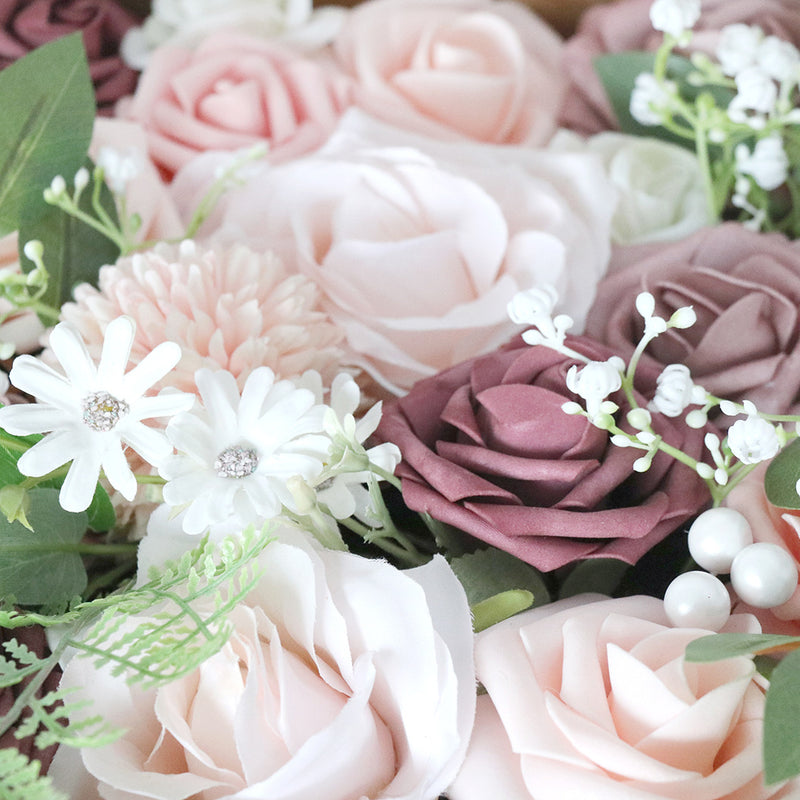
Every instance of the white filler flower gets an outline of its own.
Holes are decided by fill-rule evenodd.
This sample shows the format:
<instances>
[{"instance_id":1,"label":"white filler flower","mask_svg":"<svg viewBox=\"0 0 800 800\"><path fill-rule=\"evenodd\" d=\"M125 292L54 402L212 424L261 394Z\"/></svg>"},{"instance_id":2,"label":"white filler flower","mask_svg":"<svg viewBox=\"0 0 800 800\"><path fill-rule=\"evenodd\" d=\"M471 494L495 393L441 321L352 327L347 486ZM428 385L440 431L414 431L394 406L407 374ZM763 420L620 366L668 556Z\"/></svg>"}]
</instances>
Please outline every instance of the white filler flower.
<instances>
[{"instance_id":1,"label":"white filler flower","mask_svg":"<svg viewBox=\"0 0 800 800\"><path fill-rule=\"evenodd\" d=\"M197 370L196 382L205 409L177 416L167 425L167 435L178 452L158 469L167 482L163 488L164 501L172 507L187 509L182 522L185 533L198 535L211 528L227 533L277 517L285 506L292 508L295 503L286 481L298 475L310 483L321 472L331 440L322 434L324 407L317 404L314 391L296 386L289 380L276 381L272 369L261 367L250 373L240 396L234 376L226 371Z\"/></svg>"},{"instance_id":2,"label":"white filler flower","mask_svg":"<svg viewBox=\"0 0 800 800\"><path fill-rule=\"evenodd\" d=\"M27 476L41 477L72 460L60 493L60 504L68 511L83 511L90 505L102 469L110 484L128 500L134 499L137 483L125 457L123 445L128 445L150 464L157 466L173 451L164 434L141 423L145 419L170 416L189 409L194 401L193 395L176 392L145 397L145 392L164 377L177 363L181 356L180 346L172 342L161 343L136 366L126 373L135 327L130 317L119 317L108 323L99 362L96 366L75 328L67 323L59 323L50 334L50 347L65 372L64 376L32 356L23 355L15 360L10 376L13 385L37 398L37 403L6 406L0 410L0 426L13 435L49 433L19 458L18 469Z\"/></svg>"},{"instance_id":3,"label":"white filler flower","mask_svg":"<svg viewBox=\"0 0 800 800\"><path fill-rule=\"evenodd\" d=\"M701 14L701 5L700 0L655 0L650 9L650 19L654 29L668 33L677 38L694 26Z\"/></svg>"}]
</instances>

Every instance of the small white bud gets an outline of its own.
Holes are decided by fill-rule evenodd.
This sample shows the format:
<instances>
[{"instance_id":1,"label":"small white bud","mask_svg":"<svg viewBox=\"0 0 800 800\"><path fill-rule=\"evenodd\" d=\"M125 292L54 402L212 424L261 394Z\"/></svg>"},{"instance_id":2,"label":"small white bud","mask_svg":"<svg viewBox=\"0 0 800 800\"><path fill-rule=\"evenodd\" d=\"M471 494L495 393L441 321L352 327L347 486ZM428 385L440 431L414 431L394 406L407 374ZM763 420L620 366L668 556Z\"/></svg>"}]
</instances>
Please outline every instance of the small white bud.
<instances>
[{"instance_id":1,"label":"small white bud","mask_svg":"<svg viewBox=\"0 0 800 800\"><path fill-rule=\"evenodd\" d=\"M685 421L688 427L695 429L699 429L705 426L708 420L706 412L700 409L695 409L686 414Z\"/></svg>"},{"instance_id":2,"label":"small white bud","mask_svg":"<svg viewBox=\"0 0 800 800\"><path fill-rule=\"evenodd\" d=\"M627 436L620 434L615 434L610 437L611 443L616 446L622 448L634 446L633 442L630 441Z\"/></svg>"},{"instance_id":3,"label":"small white bud","mask_svg":"<svg viewBox=\"0 0 800 800\"><path fill-rule=\"evenodd\" d=\"M50 190L54 197L59 197L66 192L66 183L64 178L60 175L56 175L52 180L50 186Z\"/></svg>"},{"instance_id":4,"label":"small white bud","mask_svg":"<svg viewBox=\"0 0 800 800\"><path fill-rule=\"evenodd\" d=\"M650 292L640 292L635 299L635 306L640 315L646 320L650 318L654 314L655 308L655 298Z\"/></svg>"},{"instance_id":5,"label":"small white bud","mask_svg":"<svg viewBox=\"0 0 800 800\"><path fill-rule=\"evenodd\" d=\"M672 315L668 323L670 327L681 329L685 329L694 325L697 320L697 315L692 306L678 308Z\"/></svg>"},{"instance_id":6,"label":"small white bud","mask_svg":"<svg viewBox=\"0 0 800 800\"><path fill-rule=\"evenodd\" d=\"M652 459L647 456L643 456L642 458L636 459L632 465L632 469L636 472L642 473L648 471L651 465Z\"/></svg>"},{"instance_id":7,"label":"small white bud","mask_svg":"<svg viewBox=\"0 0 800 800\"><path fill-rule=\"evenodd\" d=\"M720 467L715 470L714 475L714 479L717 484L721 486L725 486L728 481L728 474L726 470Z\"/></svg>"},{"instance_id":8,"label":"small white bud","mask_svg":"<svg viewBox=\"0 0 800 800\"><path fill-rule=\"evenodd\" d=\"M715 470L710 466L701 462L696 465L696 471L699 476L705 480L713 478Z\"/></svg>"},{"instance_id":9,"label":"small white bud","mask_svg":"<svg viewBox=\"0 0 800 800\"><path fill-rule=\"evenodd\" d=\"M645 408L636 408L630 410L627 415L627 422L635 429L641 431L650 426L652 420L651 415Z\"/></svg>"},{"instance_id":10,"label":"small white bud","mask_svg":"<svg viewBox=\"0 0 800 800\"><path fill-rule=\"evenodd\" d=\"M80 191L88 185L90 178L89 172L85 167L81 167L75 174L73 183L76 191Z\"/></svg>"},{"instance_id":11,"label":"small white bud","mask_svg":"<svg viewBox=\"0 0 800 800\"><path fill-rule=\"evenodd\" d=\"M564 413L571 415L575 415L583 413L583 408L576 402L568 401L562 404L561 408Z\"/></svg>"},{"instance_id":12,"label":"small white bud","mask_svg":"<svg viewBox=\"0 0 800 800\"><path fill-rule=\"evenodd\" d=\"M728 416L736 416L742 412L739 409L736 404L731 401L727 400L722 400L719 405L720 411L724 414Z\"/></svg>"},{"instance_id":13,"label":"small white bud","mask_svg":"<svg viewBox=\"0 0 800 800\"><path fill-rule=\"evenodd\" d=\"M37 262L42 259L44 250L42 242L38 240L30 240L23 246L23 252L26 257L33 262Z\"/></svg>"}]
</instances>

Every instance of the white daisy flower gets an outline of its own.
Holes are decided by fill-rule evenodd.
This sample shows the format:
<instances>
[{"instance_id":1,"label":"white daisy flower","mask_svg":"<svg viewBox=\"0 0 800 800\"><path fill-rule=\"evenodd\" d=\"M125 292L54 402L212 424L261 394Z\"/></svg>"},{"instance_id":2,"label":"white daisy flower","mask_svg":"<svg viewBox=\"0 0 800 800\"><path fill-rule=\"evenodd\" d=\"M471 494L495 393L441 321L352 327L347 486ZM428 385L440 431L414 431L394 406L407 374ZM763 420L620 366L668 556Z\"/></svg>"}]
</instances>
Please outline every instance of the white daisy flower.
<instances>
[{"instance_id":1,"label":"white daisy flower","mask_svg":"<svg viewBox=\"0 0 800 800\"><path fill-rule=\"evenodd\" d=\"M123 445L129 446L150 464L157 466L173 451L165 435L142 423L144 419L169 416L189 409L195 398L190 394L175 392L145 397L145 392L164 377L179 361L182 349L172 341L160 344L126 374L135 328L130 317L118 317L107 326L99 363L95 365L76 329L68 323L59 323L50 334L50 346L65 374L61 374L32 356L22 355L15 360L10 375L12 385L36 397L37 403L6 406L0 410L0 426L13 435L48 434L19 458L18 468L24 475L41 477L72 461L60 492L60 504L68 511L83 511L89 506L102 470L111 485L128 500L133 500L137 487L136 479L127 462Z\"/></svg>"},{"instance_id":2,"label":"white daisy flower","mask_svg":"<svg viewBox=\"0 0 800 800\"><path fill-rule=\"evenodd\" d=\"M277 517L285 506L293 510L294 501L286 482L296 475L311 483L322 470L331 441L322 434L324 407L317 404L314 392L296 386L289 380L276 381L272 369L260 366L248 376L240 397L234 376L226 371L198 370L195 377L204 409L174 417L167 426L167 435L178 453L165 461L158 470L167 482L163 488L164 502L183 511L182 524L186 534L199 534L215 526L241 528Z\"/></svg>"}]
</instances>

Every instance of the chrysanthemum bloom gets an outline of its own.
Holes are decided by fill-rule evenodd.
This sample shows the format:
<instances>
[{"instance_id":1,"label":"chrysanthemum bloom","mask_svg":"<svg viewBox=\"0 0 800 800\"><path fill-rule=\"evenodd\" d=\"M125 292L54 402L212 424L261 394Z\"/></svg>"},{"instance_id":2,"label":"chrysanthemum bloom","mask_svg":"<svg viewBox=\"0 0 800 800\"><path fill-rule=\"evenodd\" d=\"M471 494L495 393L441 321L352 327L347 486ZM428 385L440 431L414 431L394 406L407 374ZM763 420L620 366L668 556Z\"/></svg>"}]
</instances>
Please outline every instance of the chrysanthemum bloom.
<instances>
[{"instance_id":1,"label":"chrysanthemum bloom","mask_svg":"<svg viewBox=\"0 0 800 800\"><path fill-rule=\"evenodd\" d=\"M177 342L184 352L179 366L160 383L198 394L193 375L199 368L223 369L234 374L241 390L248 374L258 366L269 366L279 378L292 378L311 368L321 373L327 386L339 370L341 333L318 307L318 291L309 279L296 274L290 277L277 257L237 246L217 250L185 242L179 246L159 245L153 250L121 259L114 265L101 268L98 290L85 283L75 289L76 302L63 305L61 317L75 325L86 341L90 353L98 353L107 323L123 313L137 321L137 332L130 358L136 364L159 343L166 340Z\"/></svg>"}]
</instances>

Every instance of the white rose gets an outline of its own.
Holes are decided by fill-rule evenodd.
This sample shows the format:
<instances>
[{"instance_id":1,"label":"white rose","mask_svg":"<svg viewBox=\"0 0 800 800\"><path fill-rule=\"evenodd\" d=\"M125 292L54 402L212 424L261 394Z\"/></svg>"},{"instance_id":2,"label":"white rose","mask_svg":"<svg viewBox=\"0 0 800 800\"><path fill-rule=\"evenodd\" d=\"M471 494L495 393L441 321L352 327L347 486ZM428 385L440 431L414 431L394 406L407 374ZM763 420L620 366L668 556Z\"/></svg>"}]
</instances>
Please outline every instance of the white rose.
<instances>
[{"instance_id":1,"label":"white rose","mask_svg":"<svg viewBox=\"0 0 800 800\"><path fill-rule=\"evenodd\" d=\"M101 795L119 800L290 798L294 800L431 800L452 782L463 758L474 714L475 700L470 613L464 593L446 562L438 557L424 567L402 572L381 561L369 560L351 554L272 542L258 559L260 581L230 617L235 629L227 644L192 673L159 688L146 691L79 655L66 665L61 685L94 702L89 714L102 713L112 724L126 729L124 736L108 746L82 751L84 766L99 784ZM53 776L58 786L76 782L75 774L61 774L58 762Z\"/></svg>"},{"instance_id":2,"label":"white rose","mask_svg":"<svg viewBox=\"0 0 800 800\"><path fill-rule=\"evenodd\" d=\"M355 361L391 391L401 394L416 381L476 355L492 351L520 330L507 316L506 306L516 293L545 283L554 285L560 299L558 311L570 315L580 330L609 257L609 229L615 194L596 155L467 142L440 142L384 125L355 110L349 110L330 141L316 154L265 169L222 199L219 218L205 230L250 243L253 248L273 248L288 268L300 271L316 282L322 291L324 308L345 333ZM198 158L177 175L171 189L191 208L213 173L214 160Z\"/></svg>"},{"instance_id":3,"label":"white rose","mask_svg":"<svg viewBox=\"0 0 800 800\"><path fill-rule=\"evenodd\" d=\"M611 132L603 132L585 140L567 131L561 131L554 140L553 146L575 151L585 149L601 157L609 177L617 190L618 200L612 221L611 236L615 244L626 245L660 241L676 241L711 223L702 172L696 157L692 152L682 147L654 139Z\"/></svg>"}]
</instances>

